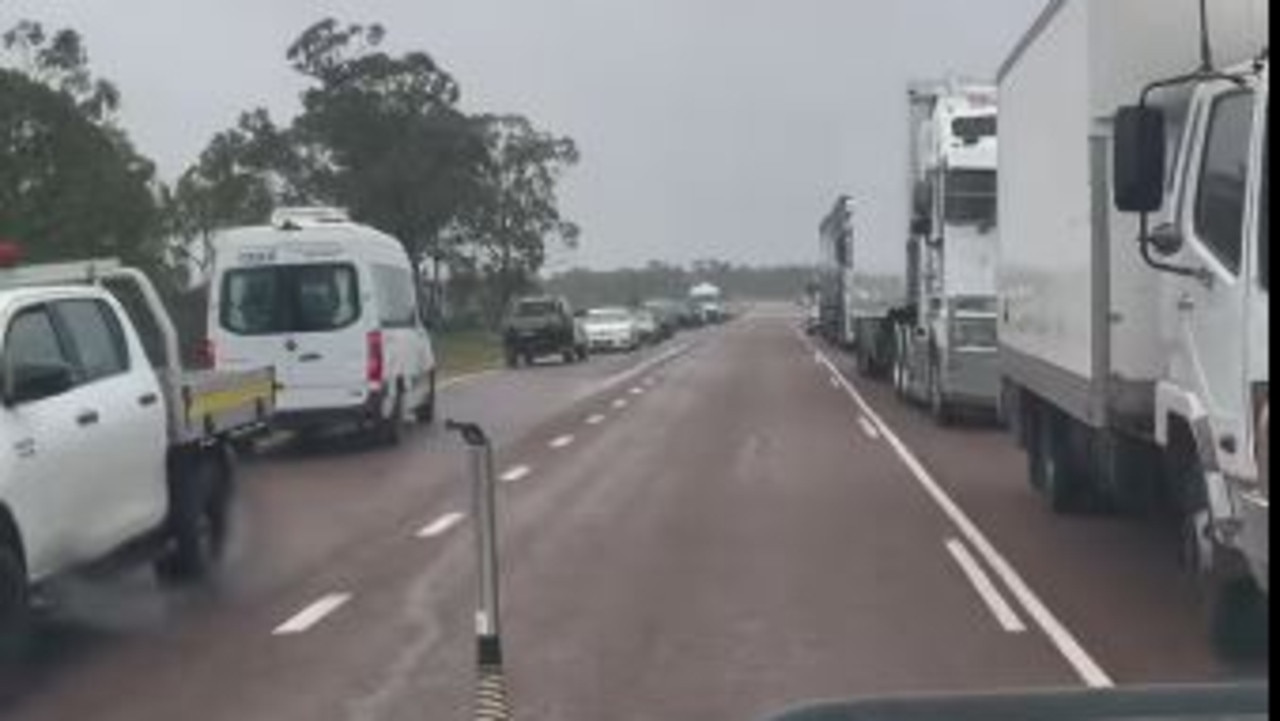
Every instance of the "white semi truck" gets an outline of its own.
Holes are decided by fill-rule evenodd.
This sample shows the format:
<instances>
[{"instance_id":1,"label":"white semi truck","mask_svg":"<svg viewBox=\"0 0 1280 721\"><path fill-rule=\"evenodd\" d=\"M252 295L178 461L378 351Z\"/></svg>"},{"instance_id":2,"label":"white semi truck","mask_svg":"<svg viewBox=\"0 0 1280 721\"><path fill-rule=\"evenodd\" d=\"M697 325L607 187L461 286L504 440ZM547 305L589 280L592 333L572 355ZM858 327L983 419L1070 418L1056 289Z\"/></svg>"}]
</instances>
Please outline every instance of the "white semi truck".
<instances>
[{"instance_id":1,"label":"white semi truck","mask_svg":"<svg viewBox=\"0 0 1280 721\"><path fill-rule=\"evenodd\" d=\"M1097 501L1170 510L1179 521L1184 558L1200 575L1214 640L1226 652L1265 647L1269 484L1267 443L1269 283L1267 181L1267 0L1054 0L1023 38L1000 70L1000 339L1003 411L1027 452L1030 480L1059 512L1078 509Z\"/></svg>"},{"instance_id":2,"label":"white semi truck","mask_svg":"<svg viewBox=\"0 0 1280 721\"><path fill-rule=\"evenodd\" d=\"M927 403L937 422L946 423L958 407L994 409L998 393L996 295L995 269L998 247L996 215L997 137L996 91L993 85L953 78L944 81L914 83L908 88L910 216L906 263L906 303L894 310L893 382L896 391L906 398Z\"/></svg>"}]
</instances>

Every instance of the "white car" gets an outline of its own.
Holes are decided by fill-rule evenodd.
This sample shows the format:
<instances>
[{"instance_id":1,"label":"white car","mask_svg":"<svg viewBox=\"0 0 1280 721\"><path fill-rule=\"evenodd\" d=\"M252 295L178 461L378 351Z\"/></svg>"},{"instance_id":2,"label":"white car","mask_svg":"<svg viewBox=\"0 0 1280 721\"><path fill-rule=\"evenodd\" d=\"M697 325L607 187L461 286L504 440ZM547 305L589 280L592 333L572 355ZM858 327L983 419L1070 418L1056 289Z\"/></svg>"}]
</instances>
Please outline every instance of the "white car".
<instances>
[{"instance_id":1,"label":"white car","mask_svg":"<svg viewBox=\"0 0 1280 721\"><path fill-rule=\"evenodd\" d=\"M268 365L275 368L279 386L277 426L306 431L341 424L371 429L384 442L395 445L410 414L427 424L435 418L436 366L431 340L420 310L418 285L408 255L397 240L374 229L351 222L341 211L326 209L294 209L277 212L270 225L231 230L216 240L211 281L206 355L214 369L240 369Z\"/></svg>"},{"instance_id":2,"label":"white car","mask_svg":"<svg viewBox=\"0 0 1280 721\"><path fill-rule=\"evenodd\" d=\"M640 332L634 315L629 309L620 307L607 307L588 310L583 320L583 327L590 350L616 350L631 351L640 345Z\"/></svg>"}]
</instances>

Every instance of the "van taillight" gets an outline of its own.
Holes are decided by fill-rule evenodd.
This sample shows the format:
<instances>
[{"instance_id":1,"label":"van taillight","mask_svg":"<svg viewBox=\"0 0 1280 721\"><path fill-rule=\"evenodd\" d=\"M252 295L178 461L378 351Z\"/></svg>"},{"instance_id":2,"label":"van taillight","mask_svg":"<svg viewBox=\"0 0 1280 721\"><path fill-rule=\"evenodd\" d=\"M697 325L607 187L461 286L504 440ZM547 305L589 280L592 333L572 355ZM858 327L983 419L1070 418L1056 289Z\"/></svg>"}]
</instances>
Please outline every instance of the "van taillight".
<instances>
[{"instance_id":1,"label":"van taillight","mask_svg":"<svg viewBox=\"0 0 1280 721\"><path fill-rule=\"evenodd\" d=\"M216 365L215 345L212 339L204 338L199 344L196 350L196 363L199 369L214 369Z\"/></svg>"},{"instance_id":2,"label":"van taillight","mask_svg":"<svg viewBox=\"0 0 1280 721\"><path fill-rule=\"evenodd\" d=\"M379 385L383 382L384 370L384 340L381 331L370 331L367 336L367 379L369 383Z\"/></svg>"}]
</instances>

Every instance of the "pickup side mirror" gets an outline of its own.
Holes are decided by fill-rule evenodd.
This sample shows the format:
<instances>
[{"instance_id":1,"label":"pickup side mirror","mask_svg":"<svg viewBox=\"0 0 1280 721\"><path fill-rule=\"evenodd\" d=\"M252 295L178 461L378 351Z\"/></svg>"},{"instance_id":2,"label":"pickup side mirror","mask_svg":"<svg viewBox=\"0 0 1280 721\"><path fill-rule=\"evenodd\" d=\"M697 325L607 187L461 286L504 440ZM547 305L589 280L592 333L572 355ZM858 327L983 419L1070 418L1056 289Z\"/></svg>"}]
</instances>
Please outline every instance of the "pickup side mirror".
<instances>
[{"instance_id":1,"label":"pickup side mirror","mask_svg":"<svg viewBox=\"0 0 1280 721\"><path fill-rule=\"evenodd\" d=\"M1165 114L1161 109L1145 106L1125 106L1116 113L1114 126L1113 191L1115 206L1122 212L1151 213L1159 210L1163 201L1166 146Z\"/></svg>"},{"instance_id":2,"label":"pickup side mirror","mask_svg":"<svg viewBox=\"0 0 1280 721\"><path fill-rule=\"evenodd\" d=\"M10 407L59 395L72 389L76 385L72 368L66 364L21 364L14 367L4 383L4 404Z\"/></svg>"}]
</instances>

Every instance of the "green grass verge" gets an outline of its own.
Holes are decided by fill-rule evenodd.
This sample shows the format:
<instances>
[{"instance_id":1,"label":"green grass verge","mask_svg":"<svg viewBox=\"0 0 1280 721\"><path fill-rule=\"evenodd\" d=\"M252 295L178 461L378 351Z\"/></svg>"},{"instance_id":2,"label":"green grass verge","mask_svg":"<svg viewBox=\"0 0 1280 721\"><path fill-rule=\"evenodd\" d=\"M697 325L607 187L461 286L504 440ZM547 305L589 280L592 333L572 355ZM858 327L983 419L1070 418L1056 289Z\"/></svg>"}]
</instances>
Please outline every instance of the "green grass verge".
<instances>
[{"instance_id":1,"label":"green grass verge","mask_svg":"<svg viewBox=\"0 0 1280 721\"><path fill-rule=\"evenodd\" d=\"M432 340L441 379L502 367L504 363L503 350L500 338L491 332L482 330L451 331L434 334Z\"/></svg>"}]
</instances>

